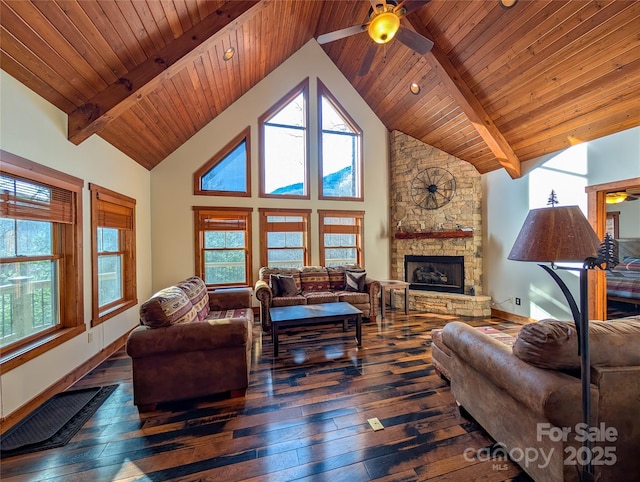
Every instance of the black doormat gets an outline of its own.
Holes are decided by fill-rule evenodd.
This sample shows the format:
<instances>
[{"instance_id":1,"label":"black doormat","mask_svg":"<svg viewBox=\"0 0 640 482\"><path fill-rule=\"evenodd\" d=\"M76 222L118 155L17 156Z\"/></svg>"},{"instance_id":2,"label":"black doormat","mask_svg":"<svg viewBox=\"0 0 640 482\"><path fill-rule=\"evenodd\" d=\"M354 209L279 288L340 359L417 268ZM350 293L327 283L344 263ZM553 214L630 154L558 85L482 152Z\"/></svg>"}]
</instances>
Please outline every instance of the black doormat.
<instances>
[{"instance_id":1,"label":"black doormat","mask_svg":"<svg viewBox=\"0 0 640 482\"><path fill-rule=\"evenodd\" d=\"M118 384L101 387L95 387L63 392L55 395L2 435L0 443L0 458L29 453L59 447L66 445L95 412L99 407L118 386Z\"/></svg>"}]
</instances>

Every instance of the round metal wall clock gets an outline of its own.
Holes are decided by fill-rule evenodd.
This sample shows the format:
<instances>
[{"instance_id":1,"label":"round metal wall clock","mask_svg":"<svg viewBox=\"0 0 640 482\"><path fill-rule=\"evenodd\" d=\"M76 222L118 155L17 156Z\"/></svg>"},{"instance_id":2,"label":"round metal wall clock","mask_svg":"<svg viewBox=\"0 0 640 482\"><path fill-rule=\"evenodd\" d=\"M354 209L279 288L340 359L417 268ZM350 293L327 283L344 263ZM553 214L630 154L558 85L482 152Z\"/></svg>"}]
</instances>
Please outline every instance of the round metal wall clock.
<instances>
[{"instance_id":1,"label":"round metal wall clock","mask_svg":"<svg viewBox=\"0 0 640 482\"><path fill-rule=\"evenodd\" d=\"M422 208L431 210L440 208L450 202L455 195L456 183L455 177L447 170L443 168L433 167L420 171L411 183L411 195L415 204Z\"/></svg>"}]
</instances>

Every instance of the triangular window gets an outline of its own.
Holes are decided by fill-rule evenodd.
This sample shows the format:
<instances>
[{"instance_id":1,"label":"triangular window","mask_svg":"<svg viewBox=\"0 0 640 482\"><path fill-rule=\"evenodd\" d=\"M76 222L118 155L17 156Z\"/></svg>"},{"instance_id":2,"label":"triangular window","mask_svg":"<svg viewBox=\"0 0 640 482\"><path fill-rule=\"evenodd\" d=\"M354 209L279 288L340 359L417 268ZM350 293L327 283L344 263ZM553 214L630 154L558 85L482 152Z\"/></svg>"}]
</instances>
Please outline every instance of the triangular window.
<instances>
[{"instance_id":1,"label":"triangular window","mask_svg":"<svg viewBox=\"0 0 640 482\"><path fill-rule=\"evenodd\" d=\"M194 194L205 195L250 197L250 130L248 126L244 131L230 142L194 174Z\"/></svg>"}]
</instances>

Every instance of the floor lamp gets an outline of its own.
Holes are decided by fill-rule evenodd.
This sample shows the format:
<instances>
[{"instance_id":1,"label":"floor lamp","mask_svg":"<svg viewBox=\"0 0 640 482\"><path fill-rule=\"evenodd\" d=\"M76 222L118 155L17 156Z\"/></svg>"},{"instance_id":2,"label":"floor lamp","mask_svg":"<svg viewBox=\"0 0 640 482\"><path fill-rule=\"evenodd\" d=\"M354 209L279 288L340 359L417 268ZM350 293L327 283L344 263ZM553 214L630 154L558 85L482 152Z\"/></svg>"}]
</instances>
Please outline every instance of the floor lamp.
<instances>
[{"instance_id":1,"label":"floor lamp","mask_svg":"<svg viewBox=\"0 0 640 482\"><path fill-rule=\"evenodd\" d=\"M538 264L548 272L560 287L570 307L577 332L581 367L582 422L590 426L590 361L588 325L589 321L588 308L588 270L598 266L600 247L600 240L578 206L557 207L553 191L549 202L553 207L530 210L528 215L508 257L511 260L547 263L551 265ZM569 289L555 271L557 269L580 271L580 304L579 308ZM586 439L583 444L589 457L588 462L583 466L579 476L582 482L595 481L590 457L591 451L590 442ZM555 262L582 262L582 267L558 267Z\"/></svg>"}]
</instances>

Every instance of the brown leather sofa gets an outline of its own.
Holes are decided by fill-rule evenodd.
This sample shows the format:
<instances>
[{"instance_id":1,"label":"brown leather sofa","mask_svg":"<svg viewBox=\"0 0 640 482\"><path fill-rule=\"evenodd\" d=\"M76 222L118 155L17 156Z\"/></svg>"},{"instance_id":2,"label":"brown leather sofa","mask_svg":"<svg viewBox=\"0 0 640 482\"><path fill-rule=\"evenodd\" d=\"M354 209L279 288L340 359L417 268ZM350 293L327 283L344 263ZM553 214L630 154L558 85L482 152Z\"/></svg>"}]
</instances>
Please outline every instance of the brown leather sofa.
<instances>
[{"instance_id":1,"label":"brown leather sofa","mask_svg":"<svg viewBox=\"0 0 640 482\"><path fill-rule=\"evenodd\" d=\"M497 443L498 457L507 454L536 481L579 481L578 466L572 464L582 446L580 429L581 417L581 387L576 333L572 323L549 320L523 325L512 348L461 322L448 323L442 331L440 340L434 337L433 362L450 381L452 393L456 400L488 433ZM616 430L615 440L594 440L591 452L598 482L634 480L640 472L640 341L640 317L609 322L590 322L591 364L591 426ZM473 457L483 456L481 452L471 450L465 454L473 464ZM562 429L569 430L565 436L558 436Z\"/></svg>"},{"instance_id":2,"label":"brown leather sofa","mask_svg":"<svg viewBox=\"0 0 640 482\"><path fill-rule=\"evenodd\" d=\"M274 268L262 267L259 271L259 278L255 286L255 295L260 303L260 314L262 327L265 332L271 332L271 321L269 315L269 307L275 307L335 302L347 302L363 312L363 317L377 320L379 309L380 284L378 280L366 277L366 271L355 265L333 267L307 266L300 268ZM277 293L273 288L272 276L292 277L296 287L289 293ZM345 271L355 272L363 272L362 285L357 289L349 289L345 281Z\"/></svg>"},{"instance_id":3,"label":"brown leather sofa","mask_svg":"<svg viewBox=\"0 0 640 482\"><path fill-rule=\"evenodd\" d=\"M141 324L130 333L126 345L126 351L132 359L134 402L140 411L154 410L158 403L187 399L228 392L232 396L243 396L248 386L251 363L253 317L250 289L224 289L208 292L201 279L194 277L157 292L140 307Z\"/></svg>"}]
</instances>

